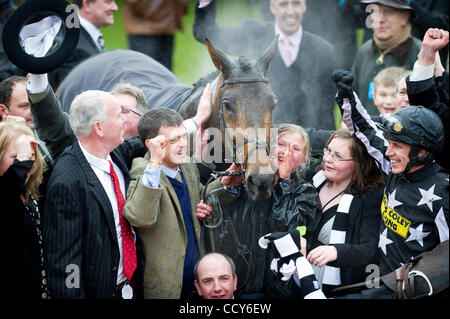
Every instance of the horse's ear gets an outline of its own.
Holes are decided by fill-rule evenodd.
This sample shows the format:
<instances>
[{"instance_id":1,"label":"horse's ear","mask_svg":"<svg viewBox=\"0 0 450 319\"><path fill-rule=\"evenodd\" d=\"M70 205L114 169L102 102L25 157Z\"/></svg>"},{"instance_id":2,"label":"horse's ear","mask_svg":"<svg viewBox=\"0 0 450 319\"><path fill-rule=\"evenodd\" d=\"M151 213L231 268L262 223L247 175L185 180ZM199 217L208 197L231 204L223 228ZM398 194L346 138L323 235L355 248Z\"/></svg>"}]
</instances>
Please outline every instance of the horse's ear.
<instances>
[{"instance_id":1,"label":"horse's ear","mask_svg":"<svg viewBox=\"0 0 450 319\"><path fill-rule=\"evenodd\" d=\"M269 46L262 55L262 56L258 58L257 63L262 69L264 75L265 75L270 65L271 61L275 55L278 49L277 42L278 44L278 36L279 38L278 34Z\"/></svg>"},{"instance_id":2,"label":"horse's ear","mask_svg":"<svg viewBox=\"0 0 450 319\"><path fill-rule=\"evenodd\" d=\"M210 43L208 39L205 39L206 45L210 56L212 61L217 69L221 71L225 78L227 78L227 74L228 76L231 71L232 65L232 63L228 57L223 53L219 50L214 48L212 44Z\"/></svg>"}]
</instances>

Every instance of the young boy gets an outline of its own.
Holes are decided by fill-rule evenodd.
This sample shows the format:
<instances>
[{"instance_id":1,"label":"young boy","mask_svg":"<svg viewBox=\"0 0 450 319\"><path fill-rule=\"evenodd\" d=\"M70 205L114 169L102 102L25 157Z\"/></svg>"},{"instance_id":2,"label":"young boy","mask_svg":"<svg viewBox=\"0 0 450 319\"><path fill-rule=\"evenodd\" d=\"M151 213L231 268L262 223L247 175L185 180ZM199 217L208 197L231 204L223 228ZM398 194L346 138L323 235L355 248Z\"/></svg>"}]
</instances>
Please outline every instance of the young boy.
<instances>
[{"instance_id":1,"label":"young boy","mask_svg":"<svg viewBox=\"0 0 450 319\"><path fill-rule=\"evenodd\" d=\"M398 83L402 76L406 71L404 68L395 66L393 67L389 67L382 70L374 77L374 84L373 99L374 103L378 110L381 116L387 113L392 113L401 108L396 104L397 87Z\"/></svg>"}]
</instances>

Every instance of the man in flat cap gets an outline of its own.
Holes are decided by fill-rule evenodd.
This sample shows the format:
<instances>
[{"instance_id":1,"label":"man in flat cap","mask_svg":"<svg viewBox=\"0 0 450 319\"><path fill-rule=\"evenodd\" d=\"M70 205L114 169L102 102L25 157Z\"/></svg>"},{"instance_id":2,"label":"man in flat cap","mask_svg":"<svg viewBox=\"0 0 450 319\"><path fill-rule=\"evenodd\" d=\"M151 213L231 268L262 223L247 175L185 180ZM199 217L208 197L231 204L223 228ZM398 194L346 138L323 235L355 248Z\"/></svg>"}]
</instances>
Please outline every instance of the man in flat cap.
<instances>
[{"instance_id":1,"label":"man in flat cap","mask_svg":"<svg viewBox=\"0 0 450 319\"><path fill-rule=\"evenodd\" d=\"M407 69L412 69L415 62L421 46L421 41L411 35L411 29L410 20L415 18L415 9L408 5L408 0L364 0L359 3L363 10L371 13L370 17L367 21L368 25L373 31L373 37L362 45L358 51L352 66L351 72L355 75L354 87L360 98L362 103L366 108L370 115L376 115L377 110L373 102L373 79L378 72L385 68L393 66L402 66Z\"/></svg>"}]
</instances>

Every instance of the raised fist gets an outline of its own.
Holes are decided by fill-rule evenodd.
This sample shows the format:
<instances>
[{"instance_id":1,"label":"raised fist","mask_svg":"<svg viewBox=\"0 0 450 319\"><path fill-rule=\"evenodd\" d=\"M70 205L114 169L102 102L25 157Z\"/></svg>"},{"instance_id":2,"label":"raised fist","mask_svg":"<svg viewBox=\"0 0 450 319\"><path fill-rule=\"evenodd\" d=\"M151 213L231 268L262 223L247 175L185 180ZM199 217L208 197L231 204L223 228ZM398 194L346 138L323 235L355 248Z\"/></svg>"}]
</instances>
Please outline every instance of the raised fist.
<instances>
[{"instance_id":1,"label":"raised fist","mask_svg":"<svg viewBox=\"0 0 450 319\"><path fill-rule=\"evenodd\" d=\"M337 69L339 70L335 70L332 74L332 81L335 82L338 93L338 97L343 98L352 98L353 96L353 91L352 86L354 78L353 74L351 72L341 69Z\"/></svg>"}]
</instances>

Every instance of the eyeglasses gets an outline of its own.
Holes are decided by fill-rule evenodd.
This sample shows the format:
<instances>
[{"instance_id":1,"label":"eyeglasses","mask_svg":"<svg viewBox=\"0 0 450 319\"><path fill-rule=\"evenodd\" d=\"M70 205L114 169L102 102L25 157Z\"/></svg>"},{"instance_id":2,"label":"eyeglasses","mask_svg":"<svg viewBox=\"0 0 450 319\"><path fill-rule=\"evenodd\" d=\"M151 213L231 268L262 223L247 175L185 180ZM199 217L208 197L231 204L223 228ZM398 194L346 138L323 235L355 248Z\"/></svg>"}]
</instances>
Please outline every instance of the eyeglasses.
<instances>
[{"instance_id":1,"label":"eyeglasses","mask_svg":"<svg viewBox=\"0 0 450 319\"><path fill-rule=\"evenodd\" d=\"M343 158L339 155L335 153L331 153L333 152L328 148L324 148L323 151L324 155L324 159L327 156L331 155L332 160L335 162L353 161L353 159L345 159Z\"/></svg>"},{"instance_id":2,"label":"eyeglasses","mask_svg":"<svg viewBox=\"0 0 450 319\"><path fill-rule=\"evenodd\" d=\"M123 107L122 105L121 109L121 113L124 114L129 114L131 112L139 116L140 117L141 117L141 113L140 115L139 113L134 111L129 108Z\"/></svg>"}]
</instances>

